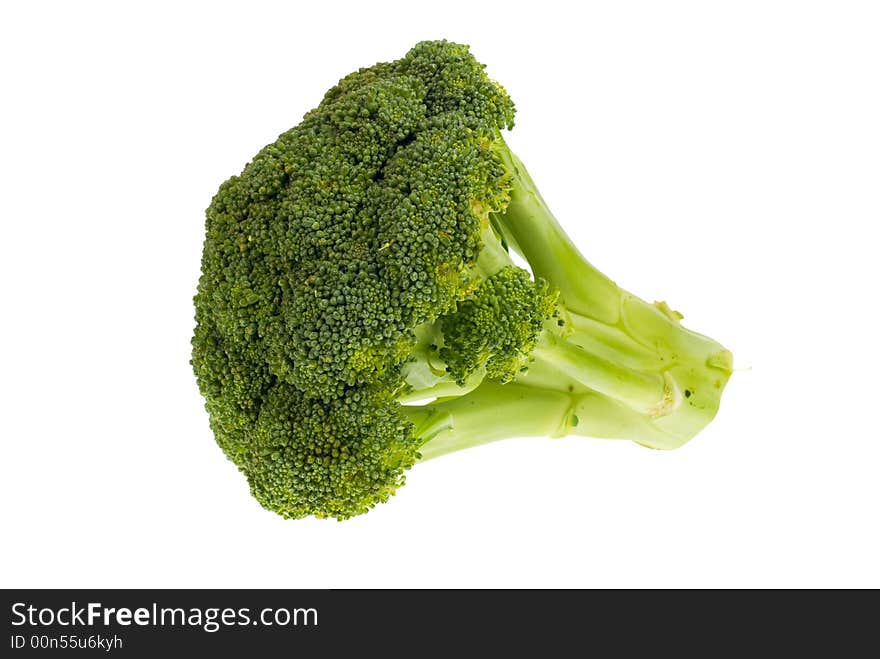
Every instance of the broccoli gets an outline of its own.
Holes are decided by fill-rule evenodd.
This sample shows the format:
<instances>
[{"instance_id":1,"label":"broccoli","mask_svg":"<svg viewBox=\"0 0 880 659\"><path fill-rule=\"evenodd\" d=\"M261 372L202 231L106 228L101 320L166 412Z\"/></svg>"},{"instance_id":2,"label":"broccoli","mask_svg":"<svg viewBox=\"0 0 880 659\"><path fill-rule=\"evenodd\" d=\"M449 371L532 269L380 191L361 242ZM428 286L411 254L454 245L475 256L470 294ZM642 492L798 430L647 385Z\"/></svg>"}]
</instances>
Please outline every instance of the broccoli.
<instances>
[{"instance_id":1,"label":"broccoli","mask_svg":"<svg viewBox=\"0 0 880 659\"><path fill-rule=\"evenodd\" d=\"M405 472L418 461L507 437L578 435L630 439L652 448L669 449L683 445L713 418L732 367L732 355L714 341L681 327L679 315L663 303L650 304L621 289L584 259L552 215L522 163L506 145L501 130L513 128L514 106L503 87L490 79L465 45L435 41L418 43L403 59L359 70L341 79L300 123L260 151L241 173L222 184L207 210L202 272L196 295L192 363L218 445L247 478L252 493L262 506L287 518L313 516L343 519L364 513L390 497L404 482ZM513 263L511 250L529 262L531 274Z\"/></svg>"}]
</instances>

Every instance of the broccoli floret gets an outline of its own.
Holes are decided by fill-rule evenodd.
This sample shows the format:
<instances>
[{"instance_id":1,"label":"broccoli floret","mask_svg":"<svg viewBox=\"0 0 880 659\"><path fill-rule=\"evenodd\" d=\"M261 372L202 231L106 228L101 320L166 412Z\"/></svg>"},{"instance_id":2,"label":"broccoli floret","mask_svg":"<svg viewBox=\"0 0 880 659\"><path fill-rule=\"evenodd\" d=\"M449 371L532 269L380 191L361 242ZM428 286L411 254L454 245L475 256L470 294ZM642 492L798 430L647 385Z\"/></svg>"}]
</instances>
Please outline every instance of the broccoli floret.
<instances>
[{"instance_id":1,"label":"broccoli floret","mask_svg":"<svg viewBox=\"0 0 880 659\"><path fill-rule=\"evenodd\" d=\"M732 366L730 353L715 342L681 327L678 315L662 303L649 304L620 289L583 258L555 220L521 162L506 145L501 132L513 127L514 105L503 88L489 78L466 46L437 41L419 43L403 59L362 69L343 78L301 122L258 153L242 172L223 183L207 210L206 235L198 292L192 362L218 444L248 479L252 493L263 506L286 517L352 517L386 500L403 484L405 472L417 461L505 437L582 435L631 439L654 448L675 448L690 439L714 417ZM510 249L527 259L531 273L513 264Z\"/></svg>"},{"instance_id":2,"label":"broccoli floret","mask_svg":"<svg viewBox=\"0 0 880 659\"><path fill-rule=\"evenodd\" d=\"M506 266L483 282L472 295L460 301L456 311L441 318L440 327L444 343L439 355L448 372L459 386L463 386L474 371L485 367L485 377L504 383L511 381L526 366L535 343L543 328L544 321L556 310L556 291L551 291L545 281L533 282L526 271L514 266Z\"/></svg>"}]
</instances>

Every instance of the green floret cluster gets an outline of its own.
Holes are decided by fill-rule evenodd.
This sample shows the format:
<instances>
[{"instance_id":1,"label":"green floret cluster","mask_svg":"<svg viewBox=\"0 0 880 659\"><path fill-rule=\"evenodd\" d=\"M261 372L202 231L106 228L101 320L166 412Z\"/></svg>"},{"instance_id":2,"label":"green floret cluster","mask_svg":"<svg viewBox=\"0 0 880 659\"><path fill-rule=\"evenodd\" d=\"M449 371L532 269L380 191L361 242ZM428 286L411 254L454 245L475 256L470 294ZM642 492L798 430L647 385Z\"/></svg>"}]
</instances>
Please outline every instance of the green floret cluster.
<instances>
[{"instance_id":1,"label":"green floret cluster","mask_svg":"<svg viewBox=\"0 0 880 659\"><path fill-rule=\"evenodd\" d=\"M465 386L469 377L480 368L485 368L485 377L504 383L513 380L528 364L529 358L546 319L553 315L556 309L556 292L550 290L545 281L533 282L526 271L514 266L507 266L484 281L474 294L459 302L457 311L441 319L443 346L439 351L439 357L446 366L446 370L459 386Z\"/></svg>"},{"instance_id":2,"label":"green floret cluster","mask_svg":"<svg viewBox=\"0 0 880 659\"><path fill-rule=\"evenodd\" d=\"M512 122L512 107L503 90L490 82L464 47L425 43L399 62L363 70L344 78L300 124L261 151L241 174L223 185L207 211L209 241L223 262L211 267L210 296L227 300L229 308L213 315L224 336L248 329L258 336L271 373L312 397L328 399L345 394L347 387L371 383L406 358L414 325L452 310L468 285L464 274L480 248L478 219L469 211L472 200L503 187L504 169L490 152L479 147L481 135ZM490 208L501 204L503 192L481 200Z\"/></svg>"},{"instance_id":3,"label":"green floret cluster","mask_svg":"<svg viewBox=\"0 0 880 659\"><path fill-rule=\"evenodd\" d=\"M206 212L206 234L198 292L192 362L218 444L248 479L253 496L266 508L291 519L306 516L349 518L387 500L404 483L404 473L421 458L497 438L489 430L492 415L513 402L541 421L519 425L520 434L546 434L548 409L537 409L548 395L571 396L567 404L605 410L582 434L624 436L663 448L682 443L710 420L729 372L729 355L715 343L681 328L676 317L619 289L592 268L567 240L522 166L504 142L501 131L513 127L514 106L504 89L487 76L466 46L440 41L419 43L402 59L365 68L344 77L300 123L260 151L241 173L222 184ZM679 413L683 381L700 382L700 397L687 395L688 413ZM513 265L511 247L530 261L532 273ZM625 320L649 314L636 328ZM531 392L532 405L521 403L523 392Z\"/></svg>"}]
</instances>

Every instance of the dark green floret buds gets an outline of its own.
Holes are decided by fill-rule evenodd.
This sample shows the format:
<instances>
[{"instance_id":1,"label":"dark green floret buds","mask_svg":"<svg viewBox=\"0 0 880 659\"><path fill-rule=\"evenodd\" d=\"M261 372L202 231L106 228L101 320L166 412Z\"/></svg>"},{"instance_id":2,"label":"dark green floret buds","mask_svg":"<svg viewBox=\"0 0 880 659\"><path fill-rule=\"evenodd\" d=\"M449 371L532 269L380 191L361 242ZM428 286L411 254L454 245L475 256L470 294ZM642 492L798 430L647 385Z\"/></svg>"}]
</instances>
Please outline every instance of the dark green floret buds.
<instances>
[{"instance_id":1,"label":"dark green floret buds","mask_svg":"<svg viewBox=\"0 0 880 659\"><path fill-rule=\"evenodd\" d=\"M521 162L507 147L501 132L513 127L514 105L503 88L489 78L466 46L440 41L419 43L402 59L365 68L344 77L300 123L260 151L241 173L222 184L208 208L201 276L196 297L192 362L218 444L247 478L252 494L266 508L291 519L310 515L346 519L387 500L404 482L404 474L417 461L506 437L578 435L630 439L654 448L674 448L688 441L713 418L732 367L731 354L710 339L681 327L678 315L662 303L649 304L619 288L584 259L555 220ZM528 263L530 272L515 265L509 252L518 252Z\"/></svg>"}]
</instances>

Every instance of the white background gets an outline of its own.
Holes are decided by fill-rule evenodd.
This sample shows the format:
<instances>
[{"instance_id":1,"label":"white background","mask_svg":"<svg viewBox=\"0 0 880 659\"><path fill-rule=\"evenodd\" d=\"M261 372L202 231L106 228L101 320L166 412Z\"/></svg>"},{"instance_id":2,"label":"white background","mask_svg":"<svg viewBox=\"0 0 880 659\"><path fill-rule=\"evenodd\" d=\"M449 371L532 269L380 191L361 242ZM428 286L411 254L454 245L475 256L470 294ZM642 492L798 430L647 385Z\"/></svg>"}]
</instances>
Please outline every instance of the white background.
<instances>
[{"instance_id":1,"label":"white background","mask_svg":"<svg viewBox=\"0 0 880 659\"><path fill-rule=\"evenodd\" d=\"M495 3L429 3L218 3L6 3L0 11L1 324L0 587L535 587L880 586L878 378L878 222L880 215L880 26L876 4L849 2ZM508 138L587 258L629 290L683 311L686 325L716 338L735 353L737 366L714 424L680 451L657 453L630 443L583 439L513 439L416 466L393 501L349 522L282 519L258 507L240 474L215 445L188 362L205 208L219 184L310 109L342 74L380 60L395 59L426 37L466 42L518 103L517 127Z\"/></svg>"}]
</instances>

